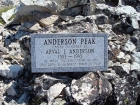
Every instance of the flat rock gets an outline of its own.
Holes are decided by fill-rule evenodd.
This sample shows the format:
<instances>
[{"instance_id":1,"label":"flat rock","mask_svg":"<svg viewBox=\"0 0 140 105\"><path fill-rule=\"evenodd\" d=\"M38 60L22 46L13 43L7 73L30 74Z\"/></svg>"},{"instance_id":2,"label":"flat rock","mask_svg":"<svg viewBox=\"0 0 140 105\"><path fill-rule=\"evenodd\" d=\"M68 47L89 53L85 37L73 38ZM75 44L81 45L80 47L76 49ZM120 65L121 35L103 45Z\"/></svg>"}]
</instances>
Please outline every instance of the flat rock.
<instances>
[{"instance_id":1,"label":"flat rock","mask_svg":"<svg viewBox=\"0 0 140 105\"><path fill-rule=\"evenodd\" d=\"M55 98L59 95L60 95L60 94L62 91L66 86L65 84L61 83L57 83L55 84L48 89L50 90L47 91L48 105L52 105L52 102L54 99Z\"/></svg>"},{"instance_id":2,"label":"flat rock","mask_svg":"<svg viewBox=\"0 0 140 105\"><path fill-rule=\"evenodd\" d=\"M9 20L12 16L13 15L15 14L15 8L11 9L6 12L3 12L1 16L2 19L7 23L11 22Z\"/></svg>"},{"instance_id":3,"label":"flat rock","mask_svg":"<svg viewBox=\"0 0 140 105\"><path fill-rule=\"evenodd\" d=\"M130 51L130 52L135 50L136 48L136 46L129 40L128 40L125 45L123 49L126 51Z\"/></svg>"},{"instance_id":4,"label":"flat rock","mask_svg":"<svg viewBox=\"0 0 140 105\"><path fill-rule=\"evenodd\" d=\"M117 40L117 36L118 37L112 30L112 25L108 24L101 24L103 25L98 25L99 29L104 32L107 33L108 33L108 40Z\"/></svg>"},{"instance_id":5,"label":"flat rock","mask_svg":"<svg viewBox=\"0 0 140 105\"><path fill-rule=\"evenodd\" d=\"M33 16L39 24L43 27L45 27L53 24L56 23L60 22L59 17L58 15L52 15L48 13L40 13L36 12L38 13L33 13Z\"/></svg>"},{"instance_id":6,"label":"flat rock","mask_svg":"<svg viewBox=\"0 0 140 105\"><path fill-rule=\"evenodd\" d=\"M20 65L1 65L0 68L0 75L7 78L16 78L22 74L24 67Z\"/></svg>"},{"instance_id":7,"label":"flat rock","mask_svg":"<svg viewBox=\"0 0 140 105\"><path fill-rule=\"evenodd\" d=\"M17 83L13 81L8 84L8 89L6 91L8 95L15 96L17 95L16 89Z\"/></svg>"},{"instance_id":8,"label":"flat rock","mask_svg":"<svg viewBox=\"0 0 140 105\"><path fill-rule=\"evenodd\" d=\"M58 13L64 9L64 7L57 4L56 2L48 0L49 1L44 0L40 0L36 1L32 0L28 1L29 0L21 0L21 3L19 8L18 9L18 15L27 15L31 13L32 11L36 10L37 11L48 12L54 14L60 14Z\"/></svg>"},{"instance_id":9,"label":"flat rock","mask_svg":"<svg viewBox=\"0 0 140 105\"><path fill-rule=\"evenodd\" d=\"M34 89L37 95L37 96L41 97L45 97L47 94L47 89L48 91L51 87L52 86L58 83L62 83L65 81L60 79L58 79L47 75L43 75L37 78L35 78L35 80Z\"/></svg>"},{"instance_id":10,"label":"flat rock","mask_svg":"<svg viewBox=\"0 0 140 105\"><path fill-rule=\"evenodd\" d=\"M28 101L29 103L30 97L30 96L28 92L24 92L21 96L17 101L18 104L22 104L27 105Z\"/></svg>"},{"instance_id":11,"label":"flat rock","mask_svg":"<svg viewBox=\"0 0 140 105\"><path fill-rule=\"evenodd\" d=\"M97 101L98 99L98 102L100 98L102 100L100 101L105 101L108 96L112 90L111 84L110 84L106 78L105 78L100 74L99 73L100 77L98 77L98 75L94 73L88 73L88 74L84 76L78 80L73 80L71 84L71 92L72 96L76 101L78 103L82 105L90 105Z\"/></svg>"}]
</instances>

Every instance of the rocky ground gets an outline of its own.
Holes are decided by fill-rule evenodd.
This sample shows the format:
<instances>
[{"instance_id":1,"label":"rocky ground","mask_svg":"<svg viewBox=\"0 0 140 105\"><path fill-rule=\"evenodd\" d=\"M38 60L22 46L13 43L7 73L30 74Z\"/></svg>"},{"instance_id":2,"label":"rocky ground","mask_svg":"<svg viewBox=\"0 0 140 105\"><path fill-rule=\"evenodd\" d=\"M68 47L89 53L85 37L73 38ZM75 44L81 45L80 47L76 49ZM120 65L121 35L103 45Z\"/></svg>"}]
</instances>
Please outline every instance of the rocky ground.
<instances>
[{"instance_id":1,"label":"rocky ground","mask_svg":"<svg viewBox=\"0 0 140 105\"><path fill-rule=\"evenodd\" d=\"M0 3L1 8L5 6L13 6L13 9L10 10L1 14L1 18L7 24L0 24L0 105L140 105L140 36L140 0L35 0L21 0L21 2L12 0L1 0ZM108 70L100 72L99 71L95 72L69 73L53 73L35 74L31 73L30 46L30 35L34 33L44 34L49 33L108 33ZM12 21L10 18L13 16Z\"/></svg>"}]
</instances>

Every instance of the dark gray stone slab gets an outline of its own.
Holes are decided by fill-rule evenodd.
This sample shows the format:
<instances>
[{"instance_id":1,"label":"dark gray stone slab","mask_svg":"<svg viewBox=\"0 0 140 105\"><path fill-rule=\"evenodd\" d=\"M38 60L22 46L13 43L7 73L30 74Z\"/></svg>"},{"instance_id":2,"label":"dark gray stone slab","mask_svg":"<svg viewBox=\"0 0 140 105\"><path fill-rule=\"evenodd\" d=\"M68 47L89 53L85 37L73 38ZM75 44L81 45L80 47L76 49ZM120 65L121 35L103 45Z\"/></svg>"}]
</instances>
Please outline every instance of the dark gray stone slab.
<instances>
[{"instance_id":1,"label":"dark gray stone slab","mask_svg":"<svg viewBox=\"0 0 140 105\"><path fill-rule=\"evenodd\" d=\"M100 34L81 33L77 34L35 34L31 35L31 63L32 71L33 73L40 72L81 72L88 71L107 70L108 54L108 40L107 34Z\"/></svg>"}]
</instances>

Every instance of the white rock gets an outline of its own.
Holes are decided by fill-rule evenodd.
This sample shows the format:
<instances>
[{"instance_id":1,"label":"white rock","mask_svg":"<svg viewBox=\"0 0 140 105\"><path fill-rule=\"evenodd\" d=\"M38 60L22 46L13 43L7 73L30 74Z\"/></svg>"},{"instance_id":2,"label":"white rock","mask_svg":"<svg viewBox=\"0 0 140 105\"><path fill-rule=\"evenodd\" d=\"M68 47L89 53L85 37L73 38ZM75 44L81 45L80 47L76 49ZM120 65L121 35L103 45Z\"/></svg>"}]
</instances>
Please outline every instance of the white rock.
<instances>
[{"instance_id":1,"label":"white rock","mask_svg":"<svg viewBox=\"0 0 140 105\"><path fill-rule=\"evenodd\" d=\"M131 70L136 70L140 71L140 64L136 62L132 62L134 63L131 65Z\"/></svg>"},{"instance_id":2,"label":"white rock","mask_svg":"<svg viewBox=\"0 0 140 105\"><path fill-rule=\"evenodd\" d=\"M122 52L121 51L117 57L118 58L124 58L125 54Z\"/></svg>"},{"instance_id":3,"label":"white rock","mask_svg":"<svg viewBox=\"0 0 140 105\"><path fill-rule=\"evenodd\" d=\"M1 65L0 68L0 75L7 78L16 78L20 75L22 75L20 74L24 71L23 70L24 67L20 65Z\"/></svg>"},{"instance_id":4,"label":"white rock","mask_svg":"<svg viewBox=\"0 0 140 105\"><path fill-rule=\"evenodd\" d=\"M135 29L139 29L139 24L137 19L135 18L131 18L133 28Z\"/></svg>"},{"instance_id":5,"label":"white rock","mask_svg":"<svg viewBox=\"0 0 140 105\"><path fill-rule=\"evenodd\" d=\"M136 63L140 64L140 52L134 52L136 53L132 54L132 56L134 60L134 62L138 62Z\"/></svg>"},{"instance_id":6,"label":"white rock","mask_svg":"<svg viewBox=\"0 0 140 105\"><path fill-rule=\"evenodd\" d=\"M114 9L117 15L118 14L119 15L120 14L124 14L131 15L137 13L137 12L133 7L129 6L119 6L115 8Z\"/></svg>"},{"instance_id":7,"label":"white rock","mask_svg":"<svg viewBox=\"0 0 140 105\"><path fill-rule=\"evenodd\" d=\"M48 101L48 105L52 105L52 100L58 96L66 86L67 85L60 83L56 83L58 84L55 84L52 86L50 88L47 92Z\"/></svg>"},{"instance_id":8,"label":"white rock","mask_svg":"<svg viewBox=\"0 0 140 105\"><path fill-rule=\"evenodd\" d=\"M129 40L128 40L124 47L124 50L127 51L132 51L136 49L136 46Z\"/></svg>"},{"instance_id":9,"label":"white rock","mask_svg":"<svg viewBox=\"0 0 140 105\"><path fill-rule=\"evenodd\" d=\"M8 89L6 90L7 94L12 96L16 96L17 94L15 89L17 84L15 84L17 83L13 81L8 84Z\"/></svg>"},{"instance_id":10,"label":"white rock","mask_svg":"<svg viewBox=\"0 0 140 105\"><path fill-rule=\"evenodd\" d=\"M13 14L14 16L15 12L15 8L11 9L6 12L3 12L1 16L3 20L7 23L11 22L7 19L10 19Z\"/></svg>"},{"instance_id":11,"label":"white rock","mask_svg":"<svg viewBox=\"0 0 140 105\"><path fill-rule=\"evenodd\" d=\"M130 63L122 63L121 65L124 71L125 71L129 74L130 69L131 71L131 67Z\"/></svg>"},{"instance_id":12,"label":"white rock","mask_svg":"<svg viewBox=\"0 0 140 105\"><path fill-rule=\"evenodd\" d=\"M0 36L0 42L2 40L2 36Z\"/></svg>"}]
</instances>

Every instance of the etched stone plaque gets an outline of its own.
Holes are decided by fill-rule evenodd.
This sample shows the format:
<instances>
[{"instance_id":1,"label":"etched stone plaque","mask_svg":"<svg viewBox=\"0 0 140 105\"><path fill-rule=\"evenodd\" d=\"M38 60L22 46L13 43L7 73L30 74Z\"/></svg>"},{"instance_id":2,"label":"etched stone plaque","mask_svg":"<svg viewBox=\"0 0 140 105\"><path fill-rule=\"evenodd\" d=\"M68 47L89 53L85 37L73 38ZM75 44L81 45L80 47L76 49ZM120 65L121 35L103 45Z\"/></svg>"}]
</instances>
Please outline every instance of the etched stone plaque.
<instances>
[{"instance_id":1,"label":"etched stone plaque","mask_svg":"<svg viewBox=\"0 0 140 105\"><path fill-rule=\"evenodd\" d=\"M108 51L107 47L108 45L107 34L92 34L88 33L84 34L85 33L81 33L77 34L35 34L31 35L31 58L32 72L75 72L92 71L103 70L107 70L107 63L108 55L107 51Z\"/></svg>"}]
</instances>

